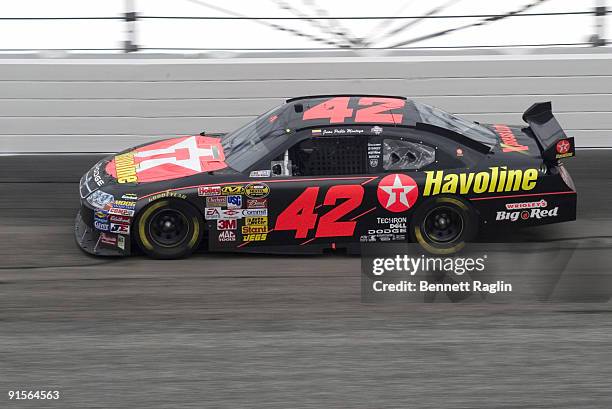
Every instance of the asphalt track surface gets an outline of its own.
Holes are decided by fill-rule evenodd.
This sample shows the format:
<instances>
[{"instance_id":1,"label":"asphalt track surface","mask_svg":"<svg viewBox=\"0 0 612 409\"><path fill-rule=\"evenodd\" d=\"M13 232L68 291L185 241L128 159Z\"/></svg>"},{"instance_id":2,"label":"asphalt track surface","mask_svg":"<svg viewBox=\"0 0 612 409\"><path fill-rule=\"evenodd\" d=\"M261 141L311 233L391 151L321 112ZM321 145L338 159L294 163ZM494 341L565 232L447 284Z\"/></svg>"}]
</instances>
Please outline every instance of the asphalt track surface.
<instances>
[{"instance_id":1,"label":"asphalt track surface","mask_svg":"<svg viewBox=\"0 0 612 409\"><path fill-rule=\"evenodd\" d=\"M94 156L0 156L0 407L112 408L293 407L543 408L612 407L610 376L612 369L612 306L610 302L578 303L446 304L364 304L360 298L360 258L344 256L296 257L201 254L186 260L161 262L141 258L92 258L77 250L72 238L72 223L77 206L77 178L98 158ZM579 221L504 236L504 240L520 241L531 237L577 243L573 261L585 274L604 279L610 275L612 239L612 178L611 151L579 151L578 157L567 161L579 191ZM59 389L60 401L8 401L9 389ZM521 254L508 254L520 261ZM598 268L590 268L598 257Z\"/></svg>"}]
</instances>

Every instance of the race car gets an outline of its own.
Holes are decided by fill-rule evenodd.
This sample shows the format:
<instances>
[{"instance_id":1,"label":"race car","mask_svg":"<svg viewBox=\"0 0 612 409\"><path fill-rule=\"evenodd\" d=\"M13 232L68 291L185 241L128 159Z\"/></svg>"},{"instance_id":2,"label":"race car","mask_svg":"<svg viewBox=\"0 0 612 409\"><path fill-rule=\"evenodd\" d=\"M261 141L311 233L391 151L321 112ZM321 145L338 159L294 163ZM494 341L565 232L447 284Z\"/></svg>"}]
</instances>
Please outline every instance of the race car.
<instances>
[{"instance_id":1,"label":"race car","mask_svg":"<svg viewBox=\"0 0 612 409\"><path fill-rule=\"evenodd\" d=\"M575 220L577 196L572 179L560 160L574 156L574 139L566 135L552 113L551 102L535 103L523 115L526 126L488 125L468 121L431 106L399 96L359 95L324 95L293 98L228 134L202 134L167 139L134 147L99 161L80 180L81 207L76 219L75 236L80 248L94 255L127 255L141 251L150 257L170 259L188 256L198 248L213 251L283 253L318 253L333 250L356 252L370 243L416 242L430 252L451 252L476 237L482 226L507 227L531 226Z\"/></svg>"}]
</instances>

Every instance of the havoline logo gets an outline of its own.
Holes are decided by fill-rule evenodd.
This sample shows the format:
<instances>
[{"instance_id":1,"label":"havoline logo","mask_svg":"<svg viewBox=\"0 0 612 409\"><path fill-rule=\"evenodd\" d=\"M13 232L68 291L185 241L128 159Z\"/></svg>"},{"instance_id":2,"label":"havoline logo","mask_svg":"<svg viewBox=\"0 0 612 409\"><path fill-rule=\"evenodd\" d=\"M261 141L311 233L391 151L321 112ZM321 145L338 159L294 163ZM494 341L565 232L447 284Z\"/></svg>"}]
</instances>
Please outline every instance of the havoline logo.
<instances>
[{"instance_id":1,"label":"havoline logo","mask_svg":"<svg viewBox=\"0 0 612 409\"><path fill-rule=\"evenodd\" d=\"M488 171L461 173L449 173L447 174L443 171L426 171L426 181L423 196L437 195L441 193L462 194L477 193L492 193L522 191L528 191L534 189L537 183L538 175L538 170L534 168L523 170L509 170L504 166L500 167L491 167Z\"/></svg>"}]
</instances>

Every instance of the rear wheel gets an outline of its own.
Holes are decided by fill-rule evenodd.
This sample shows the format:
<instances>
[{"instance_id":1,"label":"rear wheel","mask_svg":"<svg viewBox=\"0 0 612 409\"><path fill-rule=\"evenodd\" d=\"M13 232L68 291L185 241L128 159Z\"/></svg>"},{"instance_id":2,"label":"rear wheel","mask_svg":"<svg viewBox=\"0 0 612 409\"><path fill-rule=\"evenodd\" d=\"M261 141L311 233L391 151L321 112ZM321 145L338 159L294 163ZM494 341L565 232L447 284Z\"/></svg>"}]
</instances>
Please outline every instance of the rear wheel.
<instances>
[{"instance_id":1,"label":"rear wheel","mask_svg":"<svg viewBox=\"0 0 612 409\"><path fill-rule=\"evenodd\" d=\"M174 259L188 256L198 247L202 238L202 219L200 213L192 206L186 202L174 200L162 200L153 203L144 209L138 218L136 239L139 246L145 254L151 257L161 259Z\"/></svg>"},{"instance_id":2,"label":"rear wheel","mask_svg":"<svg viewBox=\"0 0 612 409\"><path fill-rule=\"evenodd\" d=\"M469 204L461 199L453 197L437 197L423 204L414 214L411 223L411 235L414 241L420 244L426 251L436 254L451 254L460 250L465 244L476 236L478 223L476 214Z\"/></svg>"}]
</instances>

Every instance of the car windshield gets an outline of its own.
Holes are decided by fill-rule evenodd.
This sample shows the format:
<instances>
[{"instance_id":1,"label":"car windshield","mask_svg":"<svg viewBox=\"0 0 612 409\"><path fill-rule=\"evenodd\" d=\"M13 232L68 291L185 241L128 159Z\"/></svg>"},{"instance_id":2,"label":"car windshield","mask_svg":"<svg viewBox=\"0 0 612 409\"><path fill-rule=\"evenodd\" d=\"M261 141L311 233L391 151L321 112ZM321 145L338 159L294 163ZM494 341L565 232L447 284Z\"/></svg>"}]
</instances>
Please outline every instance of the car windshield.
<instances>
[{"instance_id":1,"label":"car windshield","mask_svg":"<svg viewBox=\"0 0 612 409\"><path fill-rule=\"evenodd\" d=\"M413 101L415 105L423 123L433 125L459 133L467 137L482 143L490 147L495 146L497 142L497 137L495 133L489 129L477 123L462 119L440 109L419 102Z\"/></svg>"},{"instance_id":2,"label":"car windshield","mask_svg":"<svg viewBox=\"0 0 612 409\"><path fill-rule=\"evenodd\" d=\"M287 105L282 105L269 111L239 128L229 133L222 138L222 144L225 156L226 163L232 168L240 172L243 172L252 166L264 156L270 152L285 140L282 136L286 134L285 125L286 120L281 117Z\"/></svg>"}]
</instances>

